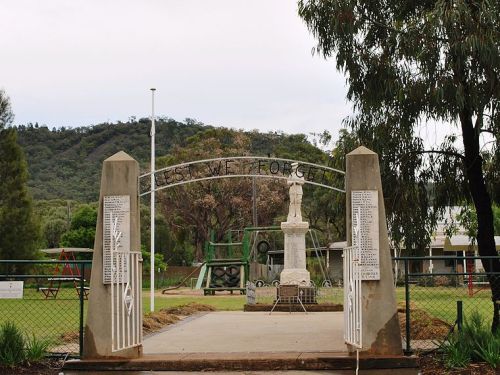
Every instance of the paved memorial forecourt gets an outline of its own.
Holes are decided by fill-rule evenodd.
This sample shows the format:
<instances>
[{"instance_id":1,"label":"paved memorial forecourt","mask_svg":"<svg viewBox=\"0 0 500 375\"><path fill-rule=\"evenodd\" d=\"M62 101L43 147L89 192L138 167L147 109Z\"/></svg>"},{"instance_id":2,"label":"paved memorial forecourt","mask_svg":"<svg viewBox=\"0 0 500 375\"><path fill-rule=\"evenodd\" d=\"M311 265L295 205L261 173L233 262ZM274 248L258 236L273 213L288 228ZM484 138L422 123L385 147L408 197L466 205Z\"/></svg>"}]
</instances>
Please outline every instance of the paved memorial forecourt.
<instances>
[{"instance_id":1,"label":"paved memorial forecourt","mask_svg":"<svg viewBox=\"0 0 500 375\"><path fill-rule=\"evenodd\" d=\"M343 312L300 313L276 312L271 315L267 312L256 312L248 313L236 311L234 312L212 312L183 321L144 339L143 346L144 354L175 353L215 353L250 352L345 352L346 348L343 338Z\"/></svg>"}]
</instances>

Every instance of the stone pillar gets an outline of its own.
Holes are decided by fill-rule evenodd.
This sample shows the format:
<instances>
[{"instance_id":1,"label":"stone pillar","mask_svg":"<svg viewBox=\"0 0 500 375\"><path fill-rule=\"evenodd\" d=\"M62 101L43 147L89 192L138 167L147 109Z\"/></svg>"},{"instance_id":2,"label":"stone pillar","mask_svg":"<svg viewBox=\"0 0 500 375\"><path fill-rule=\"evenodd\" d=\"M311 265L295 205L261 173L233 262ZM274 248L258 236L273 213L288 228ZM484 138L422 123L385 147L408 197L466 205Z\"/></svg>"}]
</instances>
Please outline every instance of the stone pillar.
<instances>
[{"instance_id":1,"label":"stone pillar","mask_svg":"<svg viewBox=\"0 0 500 375\"><path fill-rule=\"evenodd\" d=\"M347 242L348 246L352 246L352 225L351 194L352 190L376 190L378 194L379 250L380 280L362 281L362 353L373 355L402 355L402 343L397 310L395 289L393 279L392 264L386 220L379 164L378 155L365 147L361 146L347 155L346 162L346 216ZM348 349L353 352L353 347Z\"/></svg>"},{"instance_id":2,"label":"stone pillar","mask_svg":"<svg viewBox=\"0 0 500 375\"><path fill-rule=\"evenodd\" d=\"M280 275L280 284L285 285L296 284L294 285L309 286L310 284L310 274L306 268L306 259L305 236L310 225L306 222L294 223L286 222L281 223L281 228L284 233L284 268Z\"/></svg>"},{"instance_id":3,"label":"stone pillar","mask_svg":"<svg viewBox=\"0 0 500 375\"><path fill-rule=\"evenodd\" d=\"M111 313L111 297L110 284L103 284L103 197L114 195L130 195L130 249L137 252L140 248L140 223L138 189L139 166L137 162L124 152L118 152L104 161L102 170L98 216L92 265L87 317L84 335L84 346L83 359L110 358L135 358L142 355L142 345L117 352L112 352Z\"/></svg>"}]
</instances>

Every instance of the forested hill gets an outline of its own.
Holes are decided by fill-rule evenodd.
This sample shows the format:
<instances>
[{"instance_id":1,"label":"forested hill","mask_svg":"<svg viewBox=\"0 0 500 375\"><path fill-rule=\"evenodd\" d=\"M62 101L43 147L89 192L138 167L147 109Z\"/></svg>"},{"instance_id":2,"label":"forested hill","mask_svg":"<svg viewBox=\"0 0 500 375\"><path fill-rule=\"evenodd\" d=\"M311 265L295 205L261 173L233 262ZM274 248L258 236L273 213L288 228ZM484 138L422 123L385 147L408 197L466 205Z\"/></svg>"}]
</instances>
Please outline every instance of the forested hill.
<instances>
[{"instance_id":1,"label":"forested hill","mask_svg":"<svg viewBox=\"0 0 500 375\"><path fill-rule=\"evenodd\" d=\"M50 129L36 125L18 126L18 140L25 152L30 175L29 188L35 199L71 199L86 202L98 200L100 173L103 160L118 151L123 150L140 162L142 171L148 171L150 148L150 119L142 119L138 121L123 123L107 123L87 127ZM212 128L199 122L189 120L184 123L164 119L156 122L156 153L157 157L167 154L174 144L184 145L189 137ZM251 154L258 155L277 154L277 147L287 148L293 145L304 144L306 136L298 135L294 136L272 133L263 134L255 132L247 132L251 139Z\"/></svg>"}]
</instances>

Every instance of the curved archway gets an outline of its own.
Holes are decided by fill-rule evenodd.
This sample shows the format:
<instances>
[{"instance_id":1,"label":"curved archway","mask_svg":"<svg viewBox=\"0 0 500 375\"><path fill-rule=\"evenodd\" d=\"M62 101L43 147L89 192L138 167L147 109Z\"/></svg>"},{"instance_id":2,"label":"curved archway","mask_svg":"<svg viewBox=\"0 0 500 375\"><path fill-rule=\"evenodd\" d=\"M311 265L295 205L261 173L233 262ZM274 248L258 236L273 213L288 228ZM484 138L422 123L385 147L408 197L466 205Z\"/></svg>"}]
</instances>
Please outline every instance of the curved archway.
<instances>
[{"instance_id":1,"label":"curved archway","mask_svg":"<svg viewBox=\"0 0 500 375\"><path fill-rule=\"evenodd\" d=\"M287 180L292 172L292 164L297 162L297 177L303 177L306 184L318 186L345 193L345 189L334 185L335 181L334 176L338 174L345 175L344 171L326 166L303 161L281 158L250 156L235 156L200 160L188 162L166 167L153 172L154 176L155 186L151 187L151 172L139 176L139 183L140 197L149 194L153 191L157 191L172 187L195 182L226 178L246 177L269 178Z\"/></svg>"}]
</instances>

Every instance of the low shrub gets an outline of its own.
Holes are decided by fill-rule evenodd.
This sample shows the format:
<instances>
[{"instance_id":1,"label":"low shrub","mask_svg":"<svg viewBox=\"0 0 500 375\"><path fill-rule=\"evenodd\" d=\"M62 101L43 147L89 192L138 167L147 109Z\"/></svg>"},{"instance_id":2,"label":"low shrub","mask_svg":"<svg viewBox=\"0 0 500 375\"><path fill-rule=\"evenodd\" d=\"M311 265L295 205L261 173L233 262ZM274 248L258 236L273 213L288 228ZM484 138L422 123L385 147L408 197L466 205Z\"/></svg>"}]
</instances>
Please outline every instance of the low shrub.
<instances>
[{"instance_id":1,"label":"low shrub","mask_svg":"<svg viewBox=\"0 0 500 375\"><path fill-rule=\"evenodd\" d=\"M0 364L11 367L22 363L25 359L25 340L22 333L13 322L5 322L0 327Z\"/></svg>"},{"instance_id":2,"label":"low shrub","mask_svg":"<svg viewBox=\"0 0 500 375\"><path fill-rule=\"evenodd\" d=\"M52 344L52 340L45 338L38 338L33 335L32 337L27 339L25 347L26 357L27 362L37 362L43 359L47 354L49 349Z\"/></svg>"},{"instance_id":3,"label":"low shrub","mask_svg":"<svg viewBox=\"0 0 500 375\"><path fill-rule=\"evenodd\" d=\"M36 362L41 360L46 355L51 344L51 341L47 339L39 339L34 336L26 338L13 322L5 322L0 327L0 366L13 367L21 364L25 362Z\"/></svg>"},{"instance_id":4,"label":"low shrub","mask_svg":"<svg viewBox=\"0 0 500 375\"><path fill-rule=\"evenodd\" d=\"M445 365L449 368L461 368L466 366L471 362L486 362L494 369L500 368L500 333L494 334L484 322L483 317L476 311L471 314L470 318L465 320L462 330L450 335L447 341L442 344Z\"/></svg>"}]
</instances>

